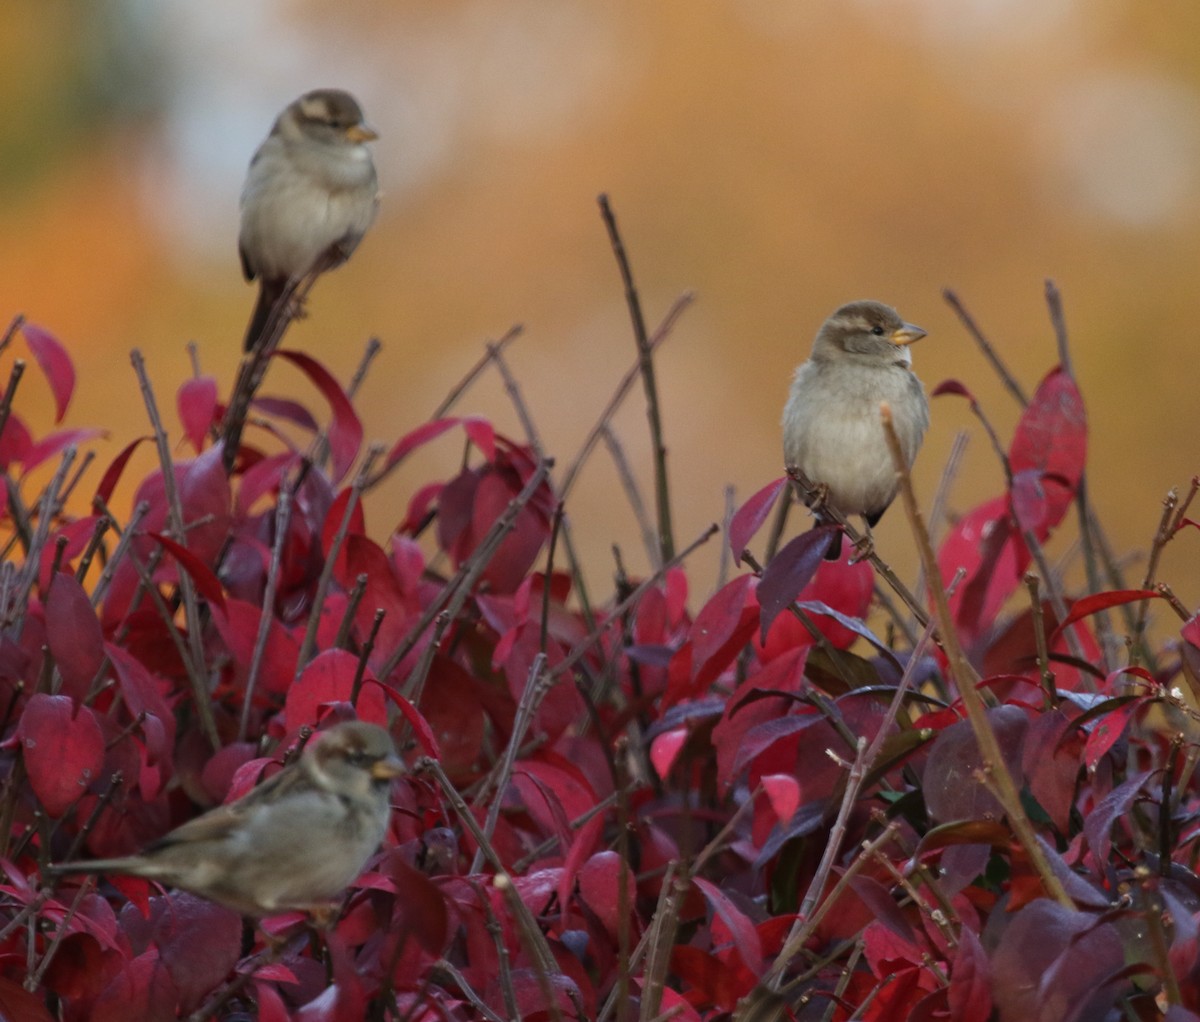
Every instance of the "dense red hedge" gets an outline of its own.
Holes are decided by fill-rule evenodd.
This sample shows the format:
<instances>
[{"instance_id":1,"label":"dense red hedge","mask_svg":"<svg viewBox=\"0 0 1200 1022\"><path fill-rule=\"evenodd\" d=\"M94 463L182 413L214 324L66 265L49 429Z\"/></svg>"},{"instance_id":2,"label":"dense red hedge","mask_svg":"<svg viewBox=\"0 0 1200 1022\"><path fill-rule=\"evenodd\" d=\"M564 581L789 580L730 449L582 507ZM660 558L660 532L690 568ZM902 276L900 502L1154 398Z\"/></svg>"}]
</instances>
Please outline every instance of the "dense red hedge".
<instances>
[{"instance_id":1,"label":"dense red hedge","mask_svg":"<svg viewBox=\"0 0 1200 1022\"><path fill-rule=\"evenodd\" d=\"M1172 606L1163 591L1104 580L1074 592L1043 576L1036 605L1021 593L1041 543L1074 518L1088 438L1082 399L1065 369L1049 371L1025 409L1006 453L1007 488L960 515L937 548L955 634L977 679L931 642L913 613L879 610L872 567L822 561L823 533L805 532L768 559L762 534L786 482L770 483L733 516L725 539L749 565L705 599L689 590L686 556L611 593L579 575L563 535L562 469L478 417L446 415L370 452L350 396L313 357L281 350L323 396L321 411L260 394L236 458L224 451L217 381L203 376L179 384L177 417L194 452L135 482L88 428L35 438L22 421L19 387L0 436L8 496L0 587L0 843L0 1016L20 1020L168 1019L194 1012L232 1019L961 1019L965 1021L1198 1017L1196 710L1200 622L1184 613L1173 642L1149 648L1139 625L1147 600ZM314 934L299 917L269 920L260 931L199 898L120 877L43 884L47 862L131 852L204 809L244 793L314 726L352 714L390 726L412 768L394 787L390 833L328 932ZM420 446L444 452L445 473L414 489L403 510L372 503L374 484ZM21 331L65 416L75 382L69 355L48 331L25 324ZM109 460L98 480L73 475L82 444ZM115 522L107 506L118 489L135 494L132 517ZM1165 518L1160 544L1187 527L1186 503ZM981 694L979 713L963 702L955 677ZM991 733L1000 762L981 753L981 727ZM961 383L938 389L974 400Z\"/></svg>"}]
</instances>

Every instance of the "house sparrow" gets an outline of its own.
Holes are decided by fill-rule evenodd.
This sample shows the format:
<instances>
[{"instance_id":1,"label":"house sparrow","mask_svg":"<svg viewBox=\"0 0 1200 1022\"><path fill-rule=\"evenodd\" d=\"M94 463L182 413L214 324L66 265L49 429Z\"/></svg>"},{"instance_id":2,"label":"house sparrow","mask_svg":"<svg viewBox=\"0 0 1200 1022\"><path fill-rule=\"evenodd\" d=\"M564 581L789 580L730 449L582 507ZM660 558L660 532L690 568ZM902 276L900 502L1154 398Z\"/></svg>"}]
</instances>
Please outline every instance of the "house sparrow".
<instances>
[{"instance_id":1,"label":"house sparrow","mask_svg":"<svg viewBox=\"0 0 1200 1022\"><path fill-rule=\"evenodd\" d=\"M349 720L316 735L297 760L235 802L219 806L169 832L136 856L50 866L52 873L124 873L192 892L249 916L259 917L291 910L306 910L319 917L329 914L330 902L358 876L367 860L381 844L389 820L389 782L404 769L387 730L374 724Z\"/></svg>"},{"instance_id":2,"label":"house sparrow","mask_svg":"<svg viewBox=\"0 0 1200 1022\"><path fill-rule=\"evenodd\" d=\"M912 357L909 345L925 336L925 330L904 322L892 307L873 301L859 301L842 306L828 318L817 333L810 358L797 368L782 418L785 464L797 468L824 492L826 501L845 515L860 514L867 523L869 534L897 493L898 481L881 423L880 403L886 401L891 408L894 424L907 465L912 466L929 422L928 402L921 384L911 369ZM841 557L841 533L837 534L825 557L832 561ZM814 502L817 524L822 524L819 500Z\"/></svg>"},{"instance_id":3,"label":"house sparrow","mask_svg":"<svg viewBox=\"0 0 1200 1022\"><path fill-rule=\"evenodd\" d=\"M251 159L241 198L239 251L246 280L260 279L259 297L245 337L245 351L254 350L279 300L306 275L332 269L348 259L376 216L378 201L376 170L366 143L378 137L365 123L359 103L345 90L323 89L306 93L281 112L270 133Z\"/></svg>"}]
</instances>

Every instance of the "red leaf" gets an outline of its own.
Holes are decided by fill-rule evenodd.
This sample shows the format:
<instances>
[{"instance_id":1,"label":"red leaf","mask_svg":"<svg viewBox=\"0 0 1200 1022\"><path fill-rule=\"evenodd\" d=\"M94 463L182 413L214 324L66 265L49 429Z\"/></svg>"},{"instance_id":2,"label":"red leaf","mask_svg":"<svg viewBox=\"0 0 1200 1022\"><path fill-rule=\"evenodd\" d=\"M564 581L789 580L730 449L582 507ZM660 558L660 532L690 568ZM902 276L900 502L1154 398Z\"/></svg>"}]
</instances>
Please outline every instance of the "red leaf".
<instances>
[{"instance_id":1,"label":"red leaf","mask_svg":"<svg viewBox=\"0 0 1200 1022\"><path fill-rule=\"evenodd\" d=\"M689 640L692 645L693 683L696 688L704 688L729 666L753 633L758 616L756 604L753 594L756 579L751 575L743 575L734 579L713 595L697 615L689 631Z\"/></svg>"},{"instance_id":2,"label":"red leaf","mask_svg":"<svg viewBox=\"0 0 1200 1022\"><path fill-rule=\"evenodd\" d=\"M21 418L12 412L8 418L0 435L0 469L7 470L11 464L23 462L33 444L32 436Z\"/></svg>"},{"instance_id":3,"label":"red leaf","mask_svg":"<svg viewBox=\"0 0 1200 1022\"><path fill-rule=\"evenodd\" d=\"M230 598L222 604L213 604L213 621L222 639L239 668L248 672L254 655L262 614L261 608L241 600ZM298 642L277 619L272 617L268 629L267 642L257 683L264 692L277 694L286 692L294 679L299 647Z\"/></svg>"},{"instance_id":4,"label":"red leaf","mask_svg":"<svg viewBox=\"0 0 1200 1022\"><path fill-rule=\"evenodd\" d=\"M258 410L290 422L310 432L316 433L319 428L318 423L306 407L297 401L284 398L261 395L255 397L251 403Z\"/></svg>"},{"instance_id":5,"label":"red leaf","mask_svg":"<svg viewBox=\"0 0 1200 1022\"><path fill-rule=\"evenodd\" d=\"M494 461L496 456L496 438L494 428L489 420L479 416L467 416L462 418L463 428L469 438L480 450L488 461Z\"/></svg>"},{"instance_id":6,"label":"red leaf","mask_svg":"<svg viewBox=\"0 0 1200 1022\"><path fill-rule=\"evenodd\" d=\"M1099 719L1093 727L1085 745L1084 762L1089 770L1093 770L1100 759L1122 736L1131 718L1151 700L1151 696L1137 696L1129 699Z\"/></svg>"},{"instance_id":7,"label":"red leaf","mask_svg":"<svg viewBox=\"0 0 1200 1022\"><path fill-rule=\"evenodd\" d=\"M951 968L948 999L952 1018L964 1022L987 1022L991 1014L992 1004L989 963L985 952L976 934L968 926L961 926L959 933L959 942Z\"/></svg>"},{"instance_id":8,"label":"red leaf","mask_svg":"<svg viewBox=\"0 0 1200 1022\"><path fill-rule=\"evenodd\" d=\"M52 434L32 444L25 453L21 460L24 473L31 471L69 446L76 445L106 435L105 430L92 428L66 430Z\"/></svg>"},{"instance_id":9,"label":"red leaf","mask_svg":"<svg viewBox=\"0 0 1200 1022\"><path fill-rule=\"evenodd\" d=\"M42 999L27 991L17 982L4 978L0 978L0 1017L11 1022L54 1022L54 1018L47 1009Z\"/></svg>"},{"instance_id":10,"label":"red leaf","mask_svg":"<svg viewBox=\"0 0 1200 1022\"><path fill-rule=\"evenodd\" d=\"M111 500L112 494L130 458L138 446L143 442L153 438L148 436L141 436L132 441L120 452L107 469L96 490L95 500L108 504Z\"/></svg>"},{"instance_id":11,"label":"red leaf","mask_svg":"<svg viewBox=\"0 0 1200 1022\"><path fill-rule=\"evenodd\" d=\"M206 375L187 379L178 389L176 398L178 414L186 435L198 454L203 448L205 440L216 419L218 404L217 382L213 376Z\"/></svg>"},{"instance_id":12,"label":"red leaf","mask_svg":"<svg viewBox=\"0 0 1200 1022\"><path fill-rule=\"evenodd\" d=\"M1127 813L1153 771L1146 770L1137 773L1112 790L1095 805L1084 821L1084 834L1098 863L1104 864L1108 863L1111 844L1111 829L1117 819Z\"/></svg>"},{"instance_id":13,"label":"red leaf","mask_svg":"<svg viewBox=\"0 0 1200 1022\"><path fill-rule=\"evenodd\" d=\"M1068 626L1096 612L1129 603L1150 599L1163 598L1163 594L1155 590L1121 590L1100 593L1081 598L1073 602L1066 617L1054 630L1049 642L1051 646Z\"/></svg>"},{"instance_id":14,"label":"red leaf","mask_svg":"<svg viewBox=\"0 0 1200 1022\"><path fill-rule=\"evenodd\" d=\"M1069 506L1084 471L1087 446L1086 411L1074 380L1059 366L1043 380L1017 426L1009 451L1009 459L1014 481L1028 473L1026 481L1020 484L1024 513L1036 510L1030 525L1039 540L1044 540L1058 523ZM1040 480L1041 492L1032 503L1028 479ZM1017 514L1018 520L1025 524L1023 514Z\"/></svg>"},{"instance_id":15,"label":"red leaf","mask_svg":"<svg viewBox=\"0 0 1200 1022\"><path fill-rule=\"evenodd\" d=\"M22 744L25 764L33 790L50 816L59 817L84 793L103 765L105 744L100 726L88 707L79 707L77 713L71 697L36 693L30 699L21 716L17 734Z\"/></svg>"},{"instance_id":16,"label":"red leaf","mask_svg":"<svg viewBox=\"0 0 1200 1022\"><path fill-rule=\"evenodd\" d=\"M960 721L942 730L931 746L923 775L926 804L931 817L939 823L1001 815L1002 810L990 787L990 781L984 773L984 760L969 721ZM1018 786L1025 783L1020 761L1020 752L1028 724L1026 714L1018 707L1007 705L988 710L987 714L1004 758Z\"/></svg>"},{"instance_id":17,"label":"red leaf","mask_svg":"<svg viewBox=\"0 0 1200 1022\"><path fill-rule=\"evenodd\" d=\"M166 536L150 531L149 536L161 544L184 569L194 582L199 593L207 602L225 610L225 596L220 582L215 573L188 549Z\"/></svg>"},{"instance_id":18,"label":"red leaf","mask_svg":"<svg viewBox=\"0 0 1200 1022\"><path fill-rule=\"evenodd\" d=\"M332 479L335 483L344 477L357 457L363 438L363 427L342 387L323 365L303 352L288 350L278 350L274 354L296 365L318 389L330 404L332 417L328 432L328 439L332 460Z\"/></svg>"},{"instance_id":19,"label":"red leaf","mask_svg":"<svg viewBox=\"0 0 1200 1022\"><path fill-rule=\"evenodd\" d=\"M199 1007L205 996L217 987L235 965L240 957L242 926L240 917L231 910L185 892L173 892L167 897L155 936L162 961L179 991L181 1009L186 1012Z\"/></svg>"},{"instance_id":20,"label":"red leaf","mask_svg":"<svg viewBox=\"0 0 1200 1022\"><path fill-rule=\"evenodd\" d=\"M744 964L756 977L762 975L763 966L761 940L756 929L746 916L718 886L703 878L697 877L692 880L703 893L713 909L731 933L735 947Z\"/></svg>"},{"instance_id":21,"label":"red leaf","mask_svg":"<svg viewBox=\"0 0 1200 1022\"><path fill-rule=\"evenodd\" d=\"M361 499L358 499L352 487L345 487L339 492L324 519L322 527L321 546L322 551L328 558L334 536L342 525L350 499L355 497L355 503L348 526L347 536L356 535L363 536L366 532L365 515ZM345 561L346 553L344 544L339 553L340 560Z\"/></svg>"},{"instance_id":22,"label":"red leaf","mask_svg":"<svg viewBox=\"0 0 1200 1022\"><path fill-rule=\"evenodd\" d=\"M787 822L793 817L800 803L800 788L796 778L788 774L772 774L761 777L761 782L771 805L773 811L780 822Z\"/></svg>"},{"instance_id":23,"label":"red leaf","mask_svg":"<svg viewBox=\"0 0 1200 1022\"><path fill-rule=\"evenodd\" d=\"M1022 575L1031 555L1015 533L1006 497L998 497L979 505L961 519L943 542L937 554L943 585L948 585L960 567L966 569L966 579L950 597L950 606L956 622L962 630L964 642L969 648L982 633L990 629L1001 607L1021 583Z\"/></svg>"},{"instance_id":24,"label":"red leaf","mask_svg":"<svg viewBox=\"0 0 1200 1022\"><path fill-rule=\"evenodd\" d=\"M62 678L65 693L81 701L104 661L103 634L94 609L82 586L73 575L60 571L52 581L46 603L46 611L48 623L47 640L51 654Z\"/></svg>"},{"instance_id":25,"label":"red leaf","mask_svg":"<svg viewBox=\"0 0 1200 1022\"><path fill-rule=\"evenodd\" d=\"M622 911L627 912L636 894L636 879L631 869L616 852L605 850L595 854L583 865L578 876L580 898L597 916L614 939L617 935ZM622 905L621 896L621 873L624 873L626 904Z\"/></svg>"},{"instance_id":26,"label":"red leaf","mask_svg":"<svg viewBox=\"0 0 1200 1022\"><path fill-rule=\"evenodd\" d=\"M284 474L300 459L294 452L287 451L263 458L243 473L236 500L236 511L243 516L249 515L252 507L258 499L268 493L273 493L279 490Z\"/></svg>"},{"instance_id":27,"label":"red leaf","mask_svg":"<svg viewBox=\"0 0 1200 1022\"><path fill-rule=\"evenodd\" d=\"M122 693L131 713L136 716L144 713L160 722L164 731L161 747L153 750L159 756L168 757L174 746L175 718L155 679L140 662L124 649L110 642L105 644L105 650L116 671Z\"/></svg>"},{"instance_id":28,"label":"red leaf","mask_svg":"<svg viewBox=\"0 0 1200 1022\"><path fill-rule=\"evenodd\" d=\"M679 728L661 733L652 740L650 751L650 758L653 765L660 778L666 779L671 769L688 737L688 730L684 728Z\"/></svg>"},{"instance_id":29,"label":"red leaf","mask_svg":"<svg viewBox=\"0 0 1200 1022\"><path fill-rule=\"evenodd\" d=\"M424 423L399 439L389 452L384 464L385 472L403 460L414 450L440 436L455 426L461 424L468 436L484 454L489 462L495 460L496 449L494 428L488 420L476 416L464 418L454 417L444 417Z\"/></svg>"},{"instance_id":30,"label":"red leaf","mask_svg":"<svg viewBox=\"0 0 1200 1022\"><path fill-rule=\"evenodd\" d=\"M48 382L54 397L56 408L55 422L61 422L73 394L76 378L73 364L66 350L57 339L44 329L26 321L21 328L32 353Z\"/></svg>"},{"instance_id":31,"label":"red leaf","mask_svg":"<svg viewBox=\"0 0 1200 1022\"><path fill-rule=\"evenodd\" d=\"M778 552L765 569L757 589L757 595L760 606L761 636L764 640L774 619L791 604L812 579L820 565L836 531L834 526L821 526L812 529L792 540Z\"/></svg>"},{"instance_id":32,"label":"red leaf","mask_svg":"<svg viewBox=\"0 0 1200 1022\"><path fill-rule=\"evenodd\" d=\"M729 541L735 562L740 562L747 545L768 517L781 491L788 481L786 477L782 477L762 488L737 509L730 522L728 533Z\"/></svg>"},{"instance_id":33,"label":"red leaf","mask_svg":"<svg viewBox=\"0 0 1200 1022\"><path fill-rule=\"evenodd\" d=\"M977 403L975 397L965 385L956 379L948 379L943 381L931 390L930 397L936 397L944 395L952 395L965 397L975 407Z\"/></svg>"},{"instance_id":34,"label":"red leaf","mask_svg":"<svg viewBox=\"0 0 1200 1022\"><path fill-rule=\"evenodd\" d=\"M389 685L372 678L373 683L381 689L385 695L395 703L414 730L417 738L421 744L425 753L435 759L440 759L441 754L439 750L438 743L432 728L417 708L407 699L398 693Z\"/></svg>"},{"instance_id":35,"label":"red leaf","mask_svg":"<svg viewBox=\"0 0 1200 1022\"><path fill-rule=\"evenodd\" d=\"M285 704L285 726L288 732L293 732L302 726L318 724L323 716L322 709L332 704L351 702L354 683L358 668L358 658L344 650L332 649L320 654L309 663L288 692ZM382 694L379 687L363 683L355 705L360 719L383 725L388 723Z\"/></svg>"},{"instance_id":36,"label":"red leaf","mask_svg":"<svg viewBox=\"0 0 1200 1022\"><path fill-rule=\"evenodd\" d=\"M837 620L823 613L812 617L812 622L834 647L847 650L856 640L860 632L858 625L868 614L873 596L874 570L868 561L851 564L844 558L836 561L822 560L814 578L796 597L796 602L802 604L815 601L852 619L858 619L854 629L846 628ZM791 649L810 646L816 641L801 622L791 614L781 614L775 620L764 641L757 644L762 660L769 661Z\"/></svg>"}]
</instances>

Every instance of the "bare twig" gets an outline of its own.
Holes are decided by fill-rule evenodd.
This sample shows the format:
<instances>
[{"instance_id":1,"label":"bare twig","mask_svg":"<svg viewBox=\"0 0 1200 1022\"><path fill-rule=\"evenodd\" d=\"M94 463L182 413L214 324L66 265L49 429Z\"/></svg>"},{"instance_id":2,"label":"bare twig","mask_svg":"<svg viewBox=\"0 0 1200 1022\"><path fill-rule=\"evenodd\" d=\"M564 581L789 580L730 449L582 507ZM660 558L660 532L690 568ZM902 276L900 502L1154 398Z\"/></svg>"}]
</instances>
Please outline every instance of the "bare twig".
<instances>
[{"instance_id":1,"label":"bare twig","mask_svg":"<svg viewBox=\"0 0 1200 1022\"><path fill-rule=\"evenodd\" d=\"M979 679L962 650L950 611L946 592L938 575L936 558L924 525L888 405L881 402L881 416L887 441L900 482L900 491L927 575L933 597L938 630L958 692L966 710L986 772L994 784L997 795L1011 826L1048 893L1062 905L1070 907L1074 904L1048 862L1021 802L1019 793L1005 762L977 685Z\"/></svg>"},{"instance_id":2,"label":"bare twig","mask_svg":"<svg viewBox=\"0 0 1200 1022\"><path fill-rule=\"evenodd\" d=\"M195 587L189 572L180 565L178 576L185 612L185 623L188 639L186 648L180 650L193 690L194 699L202 728L214 749L221 748L204 672L204 654L201 621ZM139 384L157 446L167 505L168 520L176 542L188 547L184 517L167 434L162 422L140 350L135 348L131 353L131 359ZM160 609L168 619L170 614L165 607Z\"/></svg>"},{"instance_id":3,"label":"bare twig","mask_svg":"<svg viewBox=\"0 0 1200 1022\"><path fill-rule=\"evenodd\" d=\"M943 289L943 299L950 305L1006 387L1023 409L1029 404L1029 399L1021 386L1000 358L973 318L960 301L956 293L950 289Z\"/></svg>"},{"instance_id":4,"label":"bare twig","mask_svg":"<svg viewBox=\"0 0 1200 1022\"><path fill-rule=\"evenodd\" d=\"M574 459L570 462L560 490L563 500L569 494L581 469L601 435L602 431L620 406L639 374L640 360L622 378L596 423L585 439ZM670 335L671 331L683 312L691 303L694 297L691 292L686 292L677 298L648 342L652 354Z\"/></svg>"},{"instance_id":5,"label":"bare twig","mask_svg":"<svg viewBox=\"0 0 1200 1022\"><path fill-rule=\"evenodd\" d=\"M275 524L276 531L263 596L261 616L243 698L243 705L239 723L238 742L246 741L254 699L254 695L266 650L271 624L275 620L274 606L284 543L289 529L291 512L291 494L286 486L281 486L276 509Z\"/></svg>"},{"instance_id":6,"label":"bare twig","mask_svg":"<svg viewBox=\"0 0 1200 1022\"><path fill-rule=\"evenodd\" d=\"M387 678L420 640L427 628L449 607L447 622L454 618L504 538L513 527L520 512L533 497L547 478L552 462L544 460L539 463L522 490L509 504L502 515L497 519L471 555L460 567L455 576L448 580L435 600L430 603L404 640L385 662L378 675L380 679ZM404 694L412 701L418 702L424 675L415 673L406 684L412 688Z\"/></svg>"},{"instance_id":7,"label":"bare twig","mask_svg":"<svg viewBox=\"0 0 1200 1022\"><path fill-rule=\"evenodd\" d=\"M662 564L662 549L657 539L655 530L649 519L644 502L632 469L622 447L610 427L606 425L601 434L616 469L627 500L637 522L649 563L655 570Z\"/></svg>"},{"instance_id":8,"label":"bare twig","mask_svg":"<svg viewBox=\"0 0 1200 1022\"><path fill-rule=\"evenodd\" d=\"M674 554L674 543L666 460L667 453L662 428L658 391L652 354L653 349L648 336L639 298L625 248L607 195L601 194L598 199L602 216L621 275L633 328L639 359L639 370L642 377L645 392L655 471L655 486L658 526L658 540L661 554L660 561L670 560Z\"/></svg>"},{"instance_id":9,"label":"bare twig","mask_svg":"<svg viewBox=\"0 0 1200 1022\"><path fill-rule=\"evenodd\" d=\"M928 623L929 617L915 595L906 587L890 566L881 559L876 551L872 550L868 558L870 562L904 603L922 627ZM849 522L847 518L833 504L826 503L821 510L822 516L842 528L849 540L856 545L860 544L862 536ZM816 499L819 489L796 467L788 466L788 475L796 487L803 502L807 504Z\"/></svg>"},{"instance_id":10,"label":"bare twig","mask_svg":"<svg viewBox=\"0 0 1200 1022\"><path fill-rule=\"evenodd\" d=\"M318 582L296 666L297 678L312 657L316 643L316 638L321 616L341 547L347 535L363 491L375 462L382 453L382 448L374 443L368 450L364 463L351 486L349 498L339 526L330 543Z\"/></svg>"}]
</instances>

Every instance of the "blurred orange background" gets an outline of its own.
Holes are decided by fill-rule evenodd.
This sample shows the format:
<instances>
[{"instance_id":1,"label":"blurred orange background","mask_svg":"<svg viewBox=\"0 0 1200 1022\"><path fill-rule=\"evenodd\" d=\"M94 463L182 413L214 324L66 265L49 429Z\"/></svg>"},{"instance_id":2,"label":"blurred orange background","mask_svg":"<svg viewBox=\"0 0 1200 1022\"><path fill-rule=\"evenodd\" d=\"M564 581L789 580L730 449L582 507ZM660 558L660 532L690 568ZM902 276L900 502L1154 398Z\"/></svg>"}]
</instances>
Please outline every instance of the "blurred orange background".
<instances>
[{"instance_id":1,"label":"blurred orange background","mask_svg":"<svg viewBox=\"0 0 1200 1022\"><path fill-rule=\"evenodd\" d=\"M940 295L945 286L959 293L1028 392L1058 360L1042 294L1047 276L1060 285L1091 425L1090 493L1136 585L1168 488L1186 489L1200 462L1185 416L1194 402L1200 205L1200 4L1117 0L478 0L369 5L212 0L203 4L5 0L0 25L5 102L0 119L0 319L21 312L70 346L81 378L67 426L107 425L113 435L98 445L100 468L147 423L127 353L143 350L175 440L174 390L189 371L188 340L228 392L253 299L235 256L239 190L247 161L280 109L305 89L336 84L356 92L381 139L374 145L384 194L380 219L349 265L323 279L287 343L307 349L347 381L372 334L385 344L358 401L368 436L389 443L425 419L492 339L524 323L509 358L546 446L564 471L635 353L626 308L595 196L611 195L652 329L683 290L697 293L658 360L679 546L722 517L727 484L743 499L782 472L778 420L792 371L825 315L847 299L880 298L929 331L914 355L927 389L952 376L968 385L1007 441L1018 411ZM648 563L607 453L595 454L568 509L596 585L611 572L613 542L635 572ZM1002 472L962 399L935 399L932 427L915 474L922 501L931 502L956 431L972 437L948 504L961 512L1000 491ZM368 524L380 540L397 523L414 484L455 470L457 437L368 500ZM617 434L651 500L649 443L639 386L616 421ZM1200 599L1193 529L1169 546L1161 574L1191 607ZM877 530L878 549L911 579L916 563L904 516L894 509ZM494 372L459 404L523 435ZM16 404L39 435L51 426L45 382L28 373ZM692 560L698 590L716 578L717 540ZM267 389L318 398L287 367L277 367ZM1073 524L1050 550L1069 558ZM154 462L147 451L123 489Z\"/></svg>"}]
</instances>

